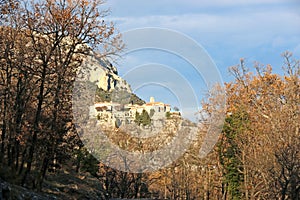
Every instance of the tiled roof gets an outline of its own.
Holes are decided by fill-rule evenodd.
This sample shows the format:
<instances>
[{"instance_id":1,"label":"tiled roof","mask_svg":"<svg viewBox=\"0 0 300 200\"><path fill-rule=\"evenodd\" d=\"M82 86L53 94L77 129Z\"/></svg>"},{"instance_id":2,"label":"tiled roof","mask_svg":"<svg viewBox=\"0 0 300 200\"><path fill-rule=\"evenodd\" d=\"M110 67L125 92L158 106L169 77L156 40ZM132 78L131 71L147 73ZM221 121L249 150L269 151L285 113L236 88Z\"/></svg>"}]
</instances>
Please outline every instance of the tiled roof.
<instances>
[{"instance_id":1,"label":"tiled roof","mask_svg":"<svg viewBox=\"0 0 300 200\"><path fill-rule=\"evenodd\" d=\"M170 104L165 104L162 102L151 102L144 104L147 105L162 105L167 106Z\"/></svg>"}]
</instances>

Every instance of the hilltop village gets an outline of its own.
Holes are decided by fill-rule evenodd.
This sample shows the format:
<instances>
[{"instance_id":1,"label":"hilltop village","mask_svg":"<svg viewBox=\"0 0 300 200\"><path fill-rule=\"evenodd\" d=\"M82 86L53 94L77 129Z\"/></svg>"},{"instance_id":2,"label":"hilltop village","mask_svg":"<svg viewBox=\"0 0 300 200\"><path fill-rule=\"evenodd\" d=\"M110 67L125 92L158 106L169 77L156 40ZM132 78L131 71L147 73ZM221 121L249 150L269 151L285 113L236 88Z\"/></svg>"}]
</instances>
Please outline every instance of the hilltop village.
<instances>
[{"instance_id":1,"label":"hilltop village","mask_svg":"<svg viewBox=\"0 0 300 200\"><path fill-rule=\"evenodd\" d=\"M110 126L114 126L118 127L125 124L133 124L135 123L139 125L149 125L163 120L167 118L174 117L180 117L181 115L179 111L171 111L171 106L162 102L156 102L154 97L150 97L150 101L142 105L135 104L131 103L123 105L119 103L112 102L99 102L94 104L90 109L90 113L91 117L97 117L98 123Z\"/></svg>"}]
</instances>

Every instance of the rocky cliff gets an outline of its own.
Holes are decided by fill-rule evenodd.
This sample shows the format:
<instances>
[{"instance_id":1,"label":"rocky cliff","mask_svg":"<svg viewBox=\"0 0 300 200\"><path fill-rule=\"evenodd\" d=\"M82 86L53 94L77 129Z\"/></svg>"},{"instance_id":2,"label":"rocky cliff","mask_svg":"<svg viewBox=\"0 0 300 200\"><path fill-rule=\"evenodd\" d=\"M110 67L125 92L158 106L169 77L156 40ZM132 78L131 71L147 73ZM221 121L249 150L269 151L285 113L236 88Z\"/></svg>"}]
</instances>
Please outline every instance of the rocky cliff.
<instances>
[{"instance_id":1,"label":"rocky cliff","mask_svg":"<svg viewBox=\"0 0 300 200\"><path fill-rule=\"evenodd\" d=\"M145 103L145 101L141 99L136 95L132 93L130 85L123 79L119 75L116 67L112 65L112 63L108 61L108 59L97 56L97 54L92 54L91 56L87 56L84 60L84 67L90 69L90 75L89 79L97 85L95 102L107 102L112 101L120 103L132 103L141 105Z\"/></svg>"},{"instance_id":2,"label":"rocky cliff","mask_svg":"<svg viewBox=\"0 0 300 200\"><path fill-rule=\"evenodd\" d=\"M92 80L97 82L98 89L99 88L105 90L103 91L111 92L115 90L125 91L132 94L130 86L125 80L121 78L118 74L117 68L110 62L105 58L97 56L95 53L90 56L86 57L83 64L93 70L96 69L95 72L91 73L91 78Z\"/></svg>"}]
</instances>

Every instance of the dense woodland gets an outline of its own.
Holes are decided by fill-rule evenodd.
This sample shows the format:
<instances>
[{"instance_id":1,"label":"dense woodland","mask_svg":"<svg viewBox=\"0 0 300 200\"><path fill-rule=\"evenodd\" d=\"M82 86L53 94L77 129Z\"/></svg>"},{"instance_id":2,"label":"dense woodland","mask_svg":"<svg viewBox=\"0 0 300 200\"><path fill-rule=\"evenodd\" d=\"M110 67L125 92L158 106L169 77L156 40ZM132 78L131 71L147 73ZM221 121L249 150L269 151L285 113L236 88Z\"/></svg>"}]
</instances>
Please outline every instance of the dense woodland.
<instances>
[{"instance_id":1,"label":"dense woodland","mask_svg":"<svg viewBox=\"0 0 300 200\"><path fill-rule=\"evenodd\" d=\"M199 131L199 138L182 157L171 165L156 172L136 174L115 170L98 162L84 147L78 136L73 122L72 105L73 84L76 72L84 57L96 50L100 56L107 57L118 55L124 46L121 37L115 29L114 24L106 22L105 18L109 12L101 9L102 0L52 0L30 1L0 0L0 7L0 160L0 178L8 182L34 190L43 192L44 181L68 170L78 174L85 172L95 177L102 193L94 199L125 198L183 199L221 199L225 200L238 199L283 199L300 200L300 63L289 51L282 54L283 64L280 74L273 73L271 66L259 64L247 68L245 60L241 59L239 64L228 69L235 79L225 85L227 102L225 110L218 110L219 86L212 88L203 102L202 111L207 118L214 111L226 114L224 125L218 142L213 151L203 160L198 157L201 142L212 120L206 119Z\"/></svg>"}]
</instances>

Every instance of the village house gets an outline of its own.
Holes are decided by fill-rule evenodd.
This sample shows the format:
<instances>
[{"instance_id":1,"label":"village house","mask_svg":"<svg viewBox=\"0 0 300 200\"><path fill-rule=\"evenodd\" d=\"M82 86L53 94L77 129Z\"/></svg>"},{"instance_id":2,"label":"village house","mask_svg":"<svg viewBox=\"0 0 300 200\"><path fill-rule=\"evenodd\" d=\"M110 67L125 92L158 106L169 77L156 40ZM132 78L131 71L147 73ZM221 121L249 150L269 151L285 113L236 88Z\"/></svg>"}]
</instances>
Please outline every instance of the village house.
<instances>
[{"instance_id":1,"label":"village house","mask_svg":"<svg viewBox=\"0 0 300 200\"><path fill-rule=\"evenodd\" d=\"M166 118L166 114L171 112L171 108L169 104L166 104L162 102L155 102L154 97L151 97L149 102L142 105L132 104L128 104L122 105L118 103L110 102L102 102L94 104L90 109L90 113L91 117L96 117L101 124L114 125L129 124L134 123L136 117L136 113L142 114L143 110L145 110L153 121L154 121Z\"/></svg>"}]
</instances>

